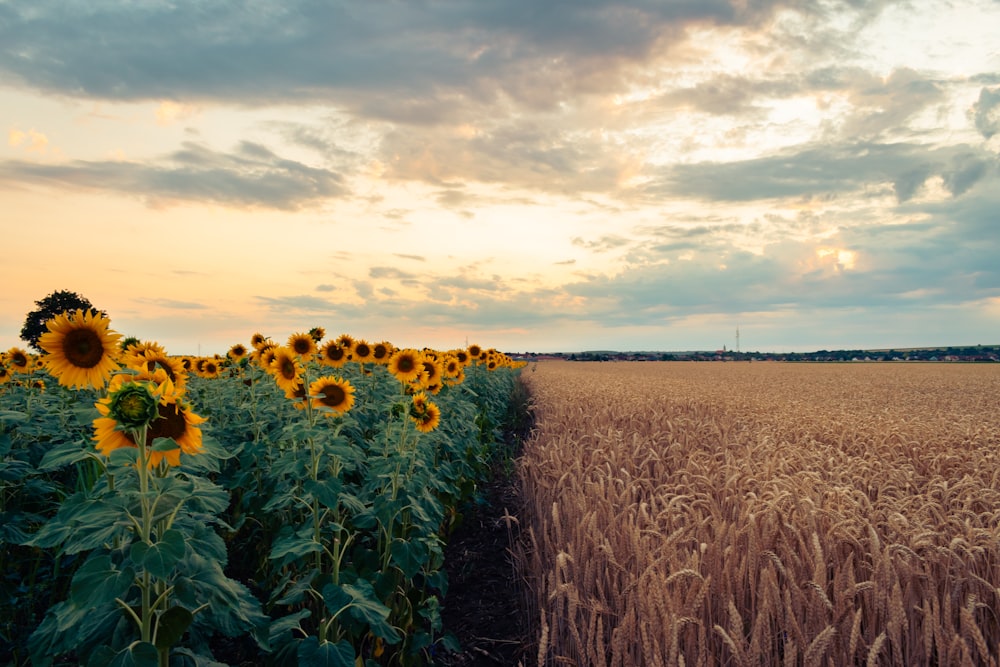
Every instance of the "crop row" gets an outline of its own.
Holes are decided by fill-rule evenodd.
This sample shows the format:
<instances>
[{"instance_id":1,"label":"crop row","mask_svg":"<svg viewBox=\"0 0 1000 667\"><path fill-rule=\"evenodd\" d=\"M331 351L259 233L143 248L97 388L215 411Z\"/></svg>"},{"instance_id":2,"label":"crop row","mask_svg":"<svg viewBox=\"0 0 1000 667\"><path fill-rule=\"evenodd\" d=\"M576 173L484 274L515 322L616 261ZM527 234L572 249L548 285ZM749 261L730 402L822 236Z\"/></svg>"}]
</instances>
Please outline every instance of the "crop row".
<instances>
[{"instance_id":1,"label":"crop row","mask_svg":"<svg viewBox=\"0 0 1000 667\"><path fill-rule=\"evenodd\" d=\"M281 665L419 665L456 646L441 624L441 604L447 590L442 547L494 458L519 370L504 354L475 347L446 351L399 349L386 342L370 343L345 335L325 342L322 328L292 335L281 345L258 333L223 357L172 357L156 343L121 338L101 315L78 311L55 318L39 342L45 353L37 356L15 347L0 358L0 591L0 661L16 665L210 665L226 660Z\"/></svg>"},{"instance_id":2,"label":"crop row","mask_svg":"<svg viewBox=\"0 0 1000 667\"><path fill-rule=\"evenodd\" d=\"M535 430L521 461L527 507L521 518L522 535L529 536L519 553L539 627L538 665L650 666L655 665L1000 665L1000 414L996 409L1000 375L996 368L968 365L840 365L631 363L597 364L542 362L524 376L535 405Z\"/></svg>"}]
</instances>

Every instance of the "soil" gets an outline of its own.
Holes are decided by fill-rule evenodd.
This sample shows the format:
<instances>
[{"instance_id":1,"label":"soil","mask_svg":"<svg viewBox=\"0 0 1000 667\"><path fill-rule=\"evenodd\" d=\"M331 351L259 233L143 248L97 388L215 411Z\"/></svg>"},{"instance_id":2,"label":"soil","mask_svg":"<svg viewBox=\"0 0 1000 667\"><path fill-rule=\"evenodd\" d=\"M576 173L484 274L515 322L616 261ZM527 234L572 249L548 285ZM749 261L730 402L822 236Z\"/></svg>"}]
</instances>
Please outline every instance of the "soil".
<instances>
[{"instance_id":1,"label":"soil","mask_svg":"<svg viewBox=\"0 0 1000 667\"><path fill-rule=\"evenodd\" d=\"M525 593L510 550L518 536L517 514L521 501L515 475L495 469L493 478L482 490L481 501L467 511L462 524L449 538L445 551L445 569L448 573L449 587L442 605L442 619L445 632L449 632L457 638L461 647L461 651L437 657L435 664L444 667L515 666L528 664L532 650Z\"/></svg>"}]
</instances>

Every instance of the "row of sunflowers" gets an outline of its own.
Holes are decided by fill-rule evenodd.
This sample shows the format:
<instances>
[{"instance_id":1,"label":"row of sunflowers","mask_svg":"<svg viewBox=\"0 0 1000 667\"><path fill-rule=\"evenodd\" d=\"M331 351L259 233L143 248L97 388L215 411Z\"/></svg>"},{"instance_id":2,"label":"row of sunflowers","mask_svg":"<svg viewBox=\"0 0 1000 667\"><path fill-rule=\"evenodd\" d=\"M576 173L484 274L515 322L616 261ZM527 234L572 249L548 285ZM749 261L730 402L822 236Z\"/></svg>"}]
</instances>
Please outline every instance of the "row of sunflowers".
<instances>
[{"instance_id":1,"label":"row of sunflowers","mask_svg":"<svg viewBox=\"0 0 1000 667\"><path fill-rule=\"evenodd\" d=\"M15 347L0 355L0 566L9 574L0 585L0 660L16 665L210 665L226 661L278 665L420 665L457 646L440 619L447 588L442 548L499 452L520 365L499 351L476 346L444 351L396 347L387 341L372 343L344 334L328 341L322 327L291 335L280 345L259 332L221 356L171 356L158 343L120 336L101 313L80 310L55 317L39 340L40 356Z\"/></svg>"}]
</instances>

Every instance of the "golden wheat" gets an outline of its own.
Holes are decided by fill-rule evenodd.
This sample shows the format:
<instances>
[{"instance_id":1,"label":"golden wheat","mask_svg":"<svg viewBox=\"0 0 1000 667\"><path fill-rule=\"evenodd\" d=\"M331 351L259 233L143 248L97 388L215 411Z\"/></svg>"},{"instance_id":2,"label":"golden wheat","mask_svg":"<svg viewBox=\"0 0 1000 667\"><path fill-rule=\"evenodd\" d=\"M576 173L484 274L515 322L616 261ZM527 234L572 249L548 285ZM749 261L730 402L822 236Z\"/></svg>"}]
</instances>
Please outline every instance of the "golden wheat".
<instances>
[{"instance_id":1,"label":"golden wheat","mask_svg":"<svg viewBox=\"0 0 1000 667\"><path fill-rule=\"evenodd\" d=\"M724 665L970 664L1000 666L1000 555L1000 366L937 364L747 364L542 362L523 375L531 391L536 424L519 465L526 502L517 554L539 625L538 665Z\"/></svg>"}]
</instances>

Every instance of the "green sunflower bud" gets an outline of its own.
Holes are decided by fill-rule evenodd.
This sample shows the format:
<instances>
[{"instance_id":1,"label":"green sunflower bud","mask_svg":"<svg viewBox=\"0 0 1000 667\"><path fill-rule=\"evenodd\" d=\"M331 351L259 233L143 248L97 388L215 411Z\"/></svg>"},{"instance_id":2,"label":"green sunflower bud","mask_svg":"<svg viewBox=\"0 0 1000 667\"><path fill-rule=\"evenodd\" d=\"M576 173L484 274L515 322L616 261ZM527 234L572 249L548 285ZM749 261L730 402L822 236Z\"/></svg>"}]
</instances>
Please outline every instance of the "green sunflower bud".
<instances>
[{"instance_id":1,"label":"green sunflower bud","mask_svg":"<svg viewBox=\"0 0 1000 667\"><path fill-rule=\"evenodd\" d=\"M158 407L158 400L149 387L148 383L138 382L130 382L124 384L110 396L109 416L117 421L121 427L128 429L137 429L148 425L159 416Z\"/></svg>"}]
</instances>

